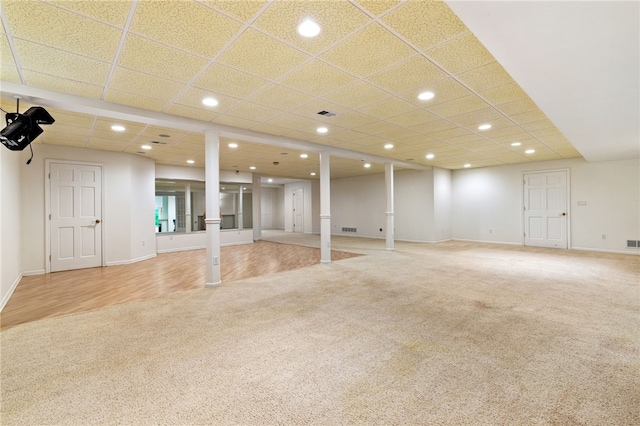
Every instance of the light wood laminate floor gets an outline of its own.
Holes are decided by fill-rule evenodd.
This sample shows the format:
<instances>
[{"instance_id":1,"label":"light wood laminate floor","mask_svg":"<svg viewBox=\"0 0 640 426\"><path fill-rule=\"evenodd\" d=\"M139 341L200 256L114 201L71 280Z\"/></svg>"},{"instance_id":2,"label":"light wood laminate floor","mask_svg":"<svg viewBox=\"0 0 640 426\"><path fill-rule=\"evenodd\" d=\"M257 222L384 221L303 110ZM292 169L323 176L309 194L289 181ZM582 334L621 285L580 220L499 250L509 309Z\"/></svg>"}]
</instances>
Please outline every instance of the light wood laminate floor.
<instances>
[{"instance_id":1,"label":"light wood laminate floor","mask_svg":"<svg viewBox=\"0 0 640 426\"><path fill-rule=\"evenodd\" d=\"M127 302L147 299L174 292L203 287L205 282L206 260L205 249L199 250L159 254L155 258L128 265L94 268L23 277L0 316L0 326L4 328L44 318L76 313ZM253 244L221 247L221 267L222 283L228 283L240 279L300 268L320 263L320 250L316 248L262 241L258 241ZM332 261L358 256L357 254L332 250Z\"/></svg>"}]
</instances>

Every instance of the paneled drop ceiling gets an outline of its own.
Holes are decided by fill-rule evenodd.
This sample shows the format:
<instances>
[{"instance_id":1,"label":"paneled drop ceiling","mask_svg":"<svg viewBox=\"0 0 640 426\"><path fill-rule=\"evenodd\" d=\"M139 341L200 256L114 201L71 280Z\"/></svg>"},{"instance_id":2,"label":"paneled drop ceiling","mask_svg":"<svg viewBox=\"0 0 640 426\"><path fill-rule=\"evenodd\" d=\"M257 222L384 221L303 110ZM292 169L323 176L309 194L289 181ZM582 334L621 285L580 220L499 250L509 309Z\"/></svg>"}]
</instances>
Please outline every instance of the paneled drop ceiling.
<instances>
[{"instance_id":1,"label":"paneled drop ceiling","mask_svg":"<svg viewBox=\"0 0 640 426\"><path fill-rule=\"evenodd\" d=\"M46 90L109 103L221 125L358 153L348 158L332 160L332 177L350 176L383 170L380 160L366 170L363 166L369 157L384 158L423 167L430 166L452 169L488 166L577 157L581 154L445 3L433 1L253 1L55 1L3 0L1 7L2 29L0 75L4 86ZM124 121L109 115L44 105L56 120L34 143L71 146L144 155L161 164L187 165L187 159L204 166L204 134L170 126L162 127L136 120ZM277 137L272 145L242 139L240 132L238 138L226 136L221 141L221 168L297 178L312 178L318 167L318 150L278 146ZM305 38L296 33L296 25L309 16L323 28L315 38ZM2 89L2 109L15 112L14 94ZM215 97L219 105L210 108L201 103L204 97ZM421 101L417 96L426 90L435 93L432 100ZM30 96L22 96L21 113L29 106ZM123 124L125 131L117 133L111 130L112 124ZM315 130L322 125L329 130L323 135ZM490 130L478 130L481 124L491 124ZM335 116L318 115L319 111L331 111ZM230 141L238 144L238 148L228 148Z\"/></svg>"}]
</instances>

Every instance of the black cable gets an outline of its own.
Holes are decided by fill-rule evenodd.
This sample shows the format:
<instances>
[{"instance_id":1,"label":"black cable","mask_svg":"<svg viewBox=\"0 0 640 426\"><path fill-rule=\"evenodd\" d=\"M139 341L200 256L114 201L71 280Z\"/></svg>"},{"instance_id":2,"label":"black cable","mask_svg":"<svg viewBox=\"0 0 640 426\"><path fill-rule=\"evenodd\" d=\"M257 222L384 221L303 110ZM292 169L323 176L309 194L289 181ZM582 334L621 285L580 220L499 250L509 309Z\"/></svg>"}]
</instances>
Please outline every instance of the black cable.
<instances>
[{"instance_id":1,"label":"black cable","mask_svg":"<svg viewBox=\"0 0 640 426\"><path fill-rule=\"evenodd\" d=\"M29 146L31 151L31 156L27 162L26 163L28 166L32 160L34 155L33 152L32 144L30 142Z\"/></svg>"},{"instance_id":2,"label":"black cable","mask_svg":"<svg viewBox=\"0 0 640 426\"><path fill-rule=\"evenodd\" d=\"M3 113L7 114L9 113L0 107L0 111L5 112Z\"/></svg>"}]
</instances>

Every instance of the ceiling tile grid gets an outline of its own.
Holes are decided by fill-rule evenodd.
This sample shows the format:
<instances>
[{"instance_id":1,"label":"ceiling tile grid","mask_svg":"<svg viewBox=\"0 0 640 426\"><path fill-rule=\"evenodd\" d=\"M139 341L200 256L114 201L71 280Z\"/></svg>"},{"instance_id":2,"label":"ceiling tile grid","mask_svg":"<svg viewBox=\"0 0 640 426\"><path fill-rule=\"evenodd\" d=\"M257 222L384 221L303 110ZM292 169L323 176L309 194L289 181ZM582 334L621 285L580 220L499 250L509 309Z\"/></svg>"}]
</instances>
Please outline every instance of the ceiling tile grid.
<instances>
[{"instance_id":1,"label":"ceiling tile grid","mask_svg":"<svg viewBox=\"0 0 640 426\"><path fill-rule=\"evenodd\" d=\"M0 43L2 81L21 82L10 41L13 45L27 85L189 118L327 145L403 161L411 158L418 164L455 169L470 161L474 167L581 155L447 6L444 2L367 0L344 2L269 1L264 0L155 2L25 1L5 0L1 9L10 29ZM110 129L96 126L104 120L95 116L77 117L78 125L69 123L75 118L61 111L60 127L42 140L46 143L62 143L66 133L70 145L112 150L137 153L147 131L158 134L156 126L143 126L140 135L114 135ZM204 138L198 137L181 147L181 137L141 154L162 163L184 165L188 156L203 155ZM308 17L318 20L323 30L317 38L303 38L295 31L295 26ZM351 161L343 161L334 169L350 175L373 172ZM209 95L219 102L215 107L203 106L201 100ZM433 100L419 100L418 93L433 91ZM264 155L266 148L258 144L251 153ZM485 122L494 126L485 132L477 129ZM245 149L232 154L240 164L239 152L252 158ZM315 130L321 125L329 129L323 136ZM291 173L301 176L302 171L291 164ZM529 146L537 150L533 155L522 154ZM337 114L332 116L317 115L322 110ZM523 144L517 148L509 145L517 139ZM394 149L384 149L384 143L393 143ZM432 160L425 159L427 153L436 155ZM131 129L141 129L130 122Z\"/></svg>"}]
</instances>

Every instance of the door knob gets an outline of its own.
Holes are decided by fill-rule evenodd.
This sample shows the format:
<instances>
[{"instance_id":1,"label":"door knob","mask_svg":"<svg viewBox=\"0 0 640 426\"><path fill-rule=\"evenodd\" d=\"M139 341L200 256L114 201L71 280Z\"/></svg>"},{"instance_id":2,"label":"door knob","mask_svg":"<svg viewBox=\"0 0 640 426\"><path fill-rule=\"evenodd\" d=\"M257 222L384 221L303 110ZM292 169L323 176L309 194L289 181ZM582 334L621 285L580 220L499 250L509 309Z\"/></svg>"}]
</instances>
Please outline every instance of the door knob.
<instances>
[{"instance_id":1,"label":"door knob","mask_svg":"<svg viewBox=\"0 0 640 426\"><path fill-rule=\"evenodd\" d=\"M95 222L97 224L99 224L101 221L98 219L96 219Z\"/></svg>"},{"instance_id":2,"label":"door knob","mask_svg":"<svg viewBox=\"0 0 640 426\"><path fill-rule=\"evenodd\" d=\"M566 216L566 212L564 212L563 211L562 216Z\"/></svg>"}]
</instances>

